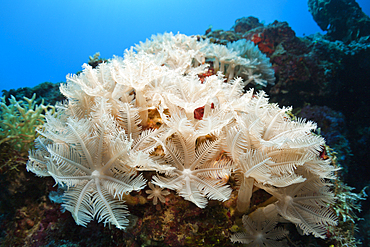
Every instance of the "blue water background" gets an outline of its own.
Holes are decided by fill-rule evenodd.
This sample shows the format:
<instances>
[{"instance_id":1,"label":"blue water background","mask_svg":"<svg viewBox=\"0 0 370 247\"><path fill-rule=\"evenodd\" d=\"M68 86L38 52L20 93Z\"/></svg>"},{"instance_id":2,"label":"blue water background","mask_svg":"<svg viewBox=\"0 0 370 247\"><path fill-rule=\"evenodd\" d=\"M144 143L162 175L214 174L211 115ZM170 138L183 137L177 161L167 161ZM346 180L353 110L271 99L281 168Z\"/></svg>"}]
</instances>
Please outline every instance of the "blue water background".
<instances>
[{"instance_id":1,"label":"blue water background","mask_svg":"<svg viewBox=\"0 0 370 247\"><path fill-rule=\"evenodd\" d=\"M188 35L197 34L203 34L210 25L215 29L229 30L238 18L250 16L255 16L266 24L272 23L274 20L287 21L299 37L321 31L308 11L307 0L267 0L213 1L191 0L182 1L178 0L78 0L14 0L10 1L0 0L0 46L2 51L0 57L0 90L23 87L32 87L45 81L54 82L65 81L65 76L69 73L75 73L80 70L83 63L88 61L88 57L99 51L104 58L110 58L114 55L122 56L125 49L148 38L153 34L168 32L180 32ZM357 0L366 15L370 15L370 0Z\"/></svg>"}]
</instances>

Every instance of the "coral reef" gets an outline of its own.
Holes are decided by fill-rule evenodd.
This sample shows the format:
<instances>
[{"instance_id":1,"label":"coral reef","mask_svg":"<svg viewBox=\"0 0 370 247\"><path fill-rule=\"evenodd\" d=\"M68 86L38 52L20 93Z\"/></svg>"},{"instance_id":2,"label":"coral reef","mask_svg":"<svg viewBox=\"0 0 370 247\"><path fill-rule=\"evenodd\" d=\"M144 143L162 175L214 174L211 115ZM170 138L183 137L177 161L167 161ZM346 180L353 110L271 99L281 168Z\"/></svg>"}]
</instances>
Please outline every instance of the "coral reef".
<instances>
[{"instance_id":1,"label":"coral reef","mask_svg":"<svg viewBox=\"0 0 370 247\"><path fill-rule=\"evenodd\" d=\"M210 29L205 36L209 38L216 43L227 43L227 40L236 42L241 39L251 40L260 46L269 58L275 71L276 80L275 85L268 85L266 90L270 96L270 100L281 105L293 105L296 110L304 107L309 103L312 107L319 106L325 106L331 108L321 108L325 113L323 117L328 120L329 110L343 116L340 129L330 129L323 135L329 138L330 145L338 149L341 164L345 169L341 172L348 183L361 189L370 183L365 175L359 178L348 176L348 172L363 174L367 174L366 166L360 165L366 163L370 158L368 153L364 152L363 146L370 145L368 118L370 118L368 108L370 101L369 95L370 91L369 82L370 74L370 66L368 58L370 54L370 36L362 36L346 42L328 39L327 35L315 34L301 38L296 36L286 22L277 22L267 25L256 24L256 18L249 17L240 19L236 22L235 26L240 25L235 33L235 27L229 31L218 30L214 32ZM335 138L341 143L333 143ZM333 6L336 1L330 1ZM328 133L334 130L336 133Z\"/></svg>"},{"instance_id":2,"label":"coral reef","mask_svg":"<svg viewBox=\"0 0 370 247\"><path fill-rule=\"evenodd\" d=\"M253 29L264 26L263 25L263 24L259 22L259 19L255 17L250 16L248 17L244 17L236 20L234 25L233 25L231 29L237 33L241 33L242 34L252 29Z\"/></svg>"},{"instance_id":3,"label":"coral reef","mask_svg":"<svg viewBox=\"0 0 370 247\"><path fill-rule=\"evenodd\" d=\"M296 37L294 31L290 28L286 22L280 22L276 21L268 25L248 25L252 29L244 29L238 28L239 32L235 32L236 38L230 39L230 41L235 41L244 39L251 41L256 44L261 51L269 58L275 71L276 80L274 85L270 85L267 90L273 102L277 102L282 105L290 105L301 106L305 102L311 102L315 104L321 101L324 97L328 97L330 93L328 84L325 78L331 74L326 75L324 71L331 71L327 69L335 66L329 63L321 64L321 57L312 51L315 43ZM219 34L222 31L216 32L211 31L205 36L218 43L223 43ZM242 18L234 25L239 25L243 22L247 22L252 19L254 24L256 18Z\"/></svg>"},{"instance_id":4,"label":"coral reef","mask_svg":"<svg viewBox=\"0 0 370 247\"><path fill-rule=\"evenodd\" d=\"M70 75L60 89L68 101L58 106L56 113L46 113L46 121L36 141L36 150L30 151L27 169L39 176L52 177L56 183L65 189L62 207L70 212L78 225L87 226L92 220L115 226L119 229L133 229L131 233L151 236L156 232L157 237L151 240L162 241L170 246L200 243L197 237L204 225L189 218L197 215L201 218L218 207L222 229L213 227L210 231L225 231L216 239L207 239L214 243L227 241L231 234L227 229L232 228L232 222L245 214L244 224L264 209L268 234L279 233L276 239L282 239L289 232L280 228L273 229L278 224L294 223L303 234L325 239L328 227L337 225L337 218L332 208L335 198L330 189L332 179L337 168L331 165L331 160L320 156L325 144L323 137L315 134L316 123L290 117L290 109L270 103L264 91L256 93L252 89L243 94L243 89L252 83L262 86L272 82L274 77L268 59L250 42L241 41L225 46L214 44L181 34L164 33L136 46L136 52L131 49L126 51L124 59L116 57L98 65L95 69L85 63L83 72L78 75ZM174 223L178 213L170 207L160 191L156 195L164 202L162 214L146 212L143 208L148 202L143 191L149 179L152 184L174 191L167 197L185 212L181 218L184 227ZM233 239L244 238L242 234L237 233ZM271 243L274 239L267 237L262 241ZM153 123L152 116L156 116L158 125ZM154 218L153 227L146 221Z\"/></svg>"},{"instance_id":5,"label":"coral reef","mask_svg":"<svg viewBox=\"0 0 370 247\"><path fill-rule=\"evenodd\" d=\"M44 105L55 105L56 103L57 102L65 100L64 96L60 93L59 88L60 83L44 82L32 88L27 87L23 87L18 89L12 89L8 91L6 90L2 90L3 97L5 97L6 103L8 105L10 104L9 99L13 96L14 96L16 100L21 100L24 98L22 97L32 98L34 94L36 94L35 103L39 105L42 101Z\"/></svg>"},{"instance_id":6,"label":"coral reef","mask_svg":"<svg viewBox=\"0 0 370 247\"><path fill-rule=\"evenodd\" d=\"M299 196L287 186L279 188L273 172L260 173L256 165L260 163L262 168L284 161L274 157L248 152L244 146L231 150L225 145L226 139L233 140L240 129L243 144L248 139L244 133L252 133L253 152L269 142L258 137L250 120L235 119L228 122L224 111L218 110L231 100L215 101L225 89L210 95L204 92L212 91L211 84L231 84L239 93L248 92L243 98L246 105L266 97L249 91L250 86L260 90L264 85L271 98L269 102L277 102L281 105L293 105L299 116L318 122L319 130L331 148L319 149L319 161L343 167L342 171L335 171L336 176L359 188L369 184L365 165L369 158L365 147L370 144L370 129L368 125L369 88L367 83L370 71L369 56L370 39L355 25L358 36L349 35L354 29L344 27L341 38L334 38L338 33L329 31L332 36L317 34L301 38L297 37L287 23L280 22L264 25L255 17L239 18L230 31L207 29L206 34L210 43L204 42L204 36L196 36L191 39L176 35L175 46L166 47L174 39L168 35L156 36L136 47L138 52L128 51L124 59L101 59L96 53L78 76L71 76L62 87L63 97L55 84L47 83L40 85L45 102L53 104L65 97L69 100L68 104L59 105L60 119L50 114L45 129L49 139L41 136L37 151L30 154L39 161L29 163L29 168L43 175L52 175L61 185L59 191L67 193L84 184L81 169L67 182L69 162L76 154L80 156L80 164L86 165L86 153L80 149L84 142L89 151L91 147L83 135L80 142L66 142L72 152L68 155L50 147L56 142L63 143L62 132L72 137L71 120L94 119L93 112L115 116L121 135L108 135L99 127L99 117L89 135L101 134L102 145L106 148L114 136L118 142L125 143L126 155L143 152L138 157L147 157L156 168L134 165L138 158L118 166L123 159L112 162L107 175L121 179L129 171L142 177L143 181L161 182L178 181L183 177L197 196L186 195L186 189L177 184L169 191L156 185L126 194L100 179L104 189L103 195L126 204L126 231L106 227L91 220L87 228L76 226L69 212L61 213L59 204L50 203L46 196L49 190L54 191L52 176L42 179L34 177L24 170L25 157L8 144L2 144L0 176L2 181L0 226L8 235L0 235L1 241L9 246L53 246L57 245L80 246L90 245L105 246L233 246L229 238L233 235L246 239L241 210L237 205L249 204L244 219L261 225L255 228L263 231L265 224L276 224L275 216L282 215L295 224L290 224L278 217L277 229L289 230L288 244L298 246L320 246L332 244L336 246L356 246L360 242L353 237L359 224L359 237L364 245L368 245L369 227L353 213L359 209L359 200L364 200L364 193L353 193L351 188L337 179L332 188L338 201L332 204L332 210L338 217L338 226L329 227L325 235L329 240L316 239L312 236L300 236L296 229L308 229L291 214L292 209L303 206L295 198L311 193L312 189L299 180L301 176L308 178L297 163L291 175L298 175L291 186L301 185L306 191ZM196 184L186 181L199 176L193 172L180 175L181 165L169 166L173 161L184 164L185 153L194 159L194 148L217 165L214 173L201 174L200 180L219 181L219 189L231 189L227 201L209 200L212 196ZM142 132L166 127L177 131L165 131L149 141L155 149L135 149L133 145L139 140ZM119 68L115 78L120 84L101 84L101 74L108 75L110 67ZM35 89L23 88L3 92L8 99L11 91L19 101L26 94L30 99ZM273 221L258 221L253 214L267 208L271 209ZM104 213L90 211L88 218L110 223ZM253 43L264 53L244 54L241 49ZM200 144L217 146L220 151L217 156L200 149ZM92 191L98 187L90 186L84 200L93 199L100 206L99 197ZM256 158L245 164L231 153L243 149L243 158L250 159L253 153ZM258 55L267 66L260 71L250 60ZM253 191L238 204L238 192L242 189L248 192L252 182ZM195 144L184 138L182 130L197 135ZM174 79L165 79L177 68L179 85L173 83ZM288 111L280 113L286 121L298 122ZM105 106L106 112L85 108L93 105ZM120 101L133 105L133 110L123 110ZM145 191L152 192L153 198L161 200L155 206ZM105 153L101 159L108 163L114 153ZM270 81L272 68L275 72L275 85ZM366 24L366 17L352 20ZM145 83L146 79L155 76L154 83ZM207 162L201 161L200 168L207 169ZM329 8L334 1L321 1ZM289 196L293 201L284 201L281 195ZM57 165L49 174L50 162ZM89 84L92 78L97 78L97 84ZM219 51L211 54L207 46ZM91 173L90 177L98 178L101 174ZM153 90L163 84L167 89ZM202 206L204 202L208 205L201 210L196 204ZM242 76L243 80L232 80L236 76ZM368 214L362 214L362 218L369 219ZM153 54L148 60L146 52ZM357 173L365 176L348 176ZM186 49L180 45L185 40ZM58 128L58 121L65 123ZM191 89L182 85L194 85ZM321 191L321 197L329 192ZM177 125L182 118L187 120ZM275 245L281 239L275 238ZM81 239L81 235L91 237ZM226 47L210 45L221 44ZM178 115L175 109L181 109Z\"/></svg>"},{"instance_id":7,"label":"coral reef","mask_svg":"<svg viewBox=\"0 0 370 247\"><path fill-rule=\"evenodd\" d=\"M346 43L349 43L354 40L370 35L370 19L362 10L355 0L308 0L308 6L309 10L316 22L323 31L327 31L326 38L333 41L340 40Z\"/></svg>"}]
</instances>

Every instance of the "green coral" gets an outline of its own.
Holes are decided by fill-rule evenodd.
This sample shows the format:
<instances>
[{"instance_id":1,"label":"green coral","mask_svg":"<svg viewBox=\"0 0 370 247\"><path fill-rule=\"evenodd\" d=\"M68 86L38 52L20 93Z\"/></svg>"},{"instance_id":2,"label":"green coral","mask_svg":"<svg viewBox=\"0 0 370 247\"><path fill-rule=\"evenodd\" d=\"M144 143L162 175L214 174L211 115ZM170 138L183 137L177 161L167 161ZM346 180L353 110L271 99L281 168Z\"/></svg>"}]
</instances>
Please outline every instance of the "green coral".
<instances>
[{"instance_id":1,"label":"green coral","mask_svg":"<svg viewBox=\"0 0 370 247\"><path fill-rule=\"evenodd\" d=\"M88 64L94 68L95 68L100 64L104 62L108 62L108 60L100 57L100 52L96 52L93 56L89 56L89 59Z\"/></svg>"},{"instance_id":2,"label":"green coral","mask_svg":"<svg viewBox=\"0 0 370 247\"><path fill-rule=\"evenodd\" d=\"M332 236L331 238L337 241L338 246L344 246L353 247L357 246L362 243L354 237L355 233L358 229L356 226L357 221L363 220L357 216L355 211L361 212L361 208L360 201L365 200L367 196L365 192L367 186L359 193L350 192L355 188L349 186L340 181L341 180L336 181L335 188L336 192L337 202L333 207L336 213L339 218L338 226L334 227L329 226L329 231Z\"/></svg>"},{"instance_id":3,"label":"green coral","mask_svg":"<svg viewBox=\"0 0 370 247\"><path fill-rule=\"evenodd\" d=\"M24 101L22 100L17 101L13 95L7 100L11 103L7 106L5 96L1 97L0 108L0 144L7 143L13 146L15 150L22 152L27 152L32 146L37 133L36 134L36 129L44 124L44 113L48 111L48 109L54 110L54 107L43 105L43 101L40 105L35 104L36 94L33 94L32 98L23 97Z\"/></svg>"},{"instance_id":4,"label":"green coral","mask_svg":"<svg viewBox=\"0 0 370 247\"><path fill-rule=\"evenodd\" d=\"M367 187L363 188L358 194L351 191L355 189L347 185L339 179L334 181L334 191L336 199L336 203L332 205L333 209L338 217L338 225L334 227L329 225L328 230L328 234L332 235L330 238L337 242L335 246L339 246L354 247L361 245L361 241L355 238L355 233L359 229L355 226L359 220L364 220L356 215L356 211L361 213L361 201L366 199L367 195L365 191ZM337 154L333 150L326 146L326 153L331 157L332 161L336 167L341 167L338 163Z\"/></svg>"},{"instance_id":5,"label":"green coral","mask_svg":"<svg viewBox=\"0 0 370 247\"><path fill-rule=\"evenodd\" d=\"M351 192L354 188L347 185L343 183L340 183L342 184L336 187L340 190L341 190L336 196L338 201L342 203L338 205L337 204L334 208L337 214L337 215L342 217L343 222L351 221L352 223L356 223L357 220L359 220L358 216L356 215L354 211L356 211L360 212L361 210L360 200L366 200L367 195L364 191L368 188L367 187L363 188L361 192L357 193Z\"/></svg>"}]
</instances>

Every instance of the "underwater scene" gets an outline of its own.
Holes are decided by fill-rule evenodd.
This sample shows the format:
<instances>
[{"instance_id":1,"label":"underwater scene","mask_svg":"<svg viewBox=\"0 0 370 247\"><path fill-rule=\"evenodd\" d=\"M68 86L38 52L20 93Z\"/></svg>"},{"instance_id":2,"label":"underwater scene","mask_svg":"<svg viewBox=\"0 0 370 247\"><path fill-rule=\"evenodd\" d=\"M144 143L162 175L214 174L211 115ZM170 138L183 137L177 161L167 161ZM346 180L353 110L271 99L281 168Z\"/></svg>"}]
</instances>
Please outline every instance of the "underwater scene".
<instances>
[{"instance_id":1,"label":"underwater scene","mask_svg":"<svg viewBox=\"0 0 370 247\"><path fill-rule=\"evenodd\" d=\"M64 246L68 247L103 246L244 246L339 247L370 246L370 202L368 198L370 180L370 2L364 0L252 1L100 1L36 1L5 2L0 13L0 35L3 48L0 113L0 246Z\"/></svg>"}]
</instances>

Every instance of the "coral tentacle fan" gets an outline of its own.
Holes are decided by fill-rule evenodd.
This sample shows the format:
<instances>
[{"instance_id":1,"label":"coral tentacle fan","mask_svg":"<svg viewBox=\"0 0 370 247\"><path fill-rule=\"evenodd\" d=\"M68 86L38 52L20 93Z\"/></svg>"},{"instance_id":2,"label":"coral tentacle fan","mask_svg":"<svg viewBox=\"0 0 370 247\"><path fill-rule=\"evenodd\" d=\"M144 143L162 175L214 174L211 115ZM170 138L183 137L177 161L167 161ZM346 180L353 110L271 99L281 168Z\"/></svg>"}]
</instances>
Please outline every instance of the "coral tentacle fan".
<instances>
[{"instance_id":1,"label":"coral tentacle fan","mask_svg":"<svg viewBox=\"0 0 370 247\"><path fill-rule=\"evenodd\" d=\"M253 89L244 91L248 83L265 85L274 81L273 71L267 58L252 43L243 41L225 46L213 44L206 40L179 34L166 33L156 36L125 52L124 58L116 57L93 68L85 64L83 72L78 75L68 75L66 83L59 87L68 100L58 105L55 113L46 115L46 121L36 142L36 149L30 152L27 169L41 176L52 176L57 184L65 186L63 207L71 212L77 224L85 226L93 219L122 228L126 227L129 221L126 217L129 213L124 202L125 194L145 188L148 183L172 190L180 196L201 208L207 207L208 200L227 201L233 192L237 196L237 211L247 214L243 217L244 225L257 218L251 215L251 196L255 190L265 190L273 199L268 207L271 211L265 215L269 233L280 232L279 239L287 234L286 230L272 228L283 218L293 223L305 233L324 238L326 225L336 225L336 217L328 207L335 199L329 188L329 182L335 169L329 162L318 157L325 143L323 138L313 133L317 125L311 122L292 119L288 113L291 108L282 108L269 102L264 92L255 93ZM232 186L227 182L231 176L239 182L240 186ZM235 234L231 241L247 238L245 234ZM151 174L144 177L142 173Z\"/></svg>"}]
</instances>

